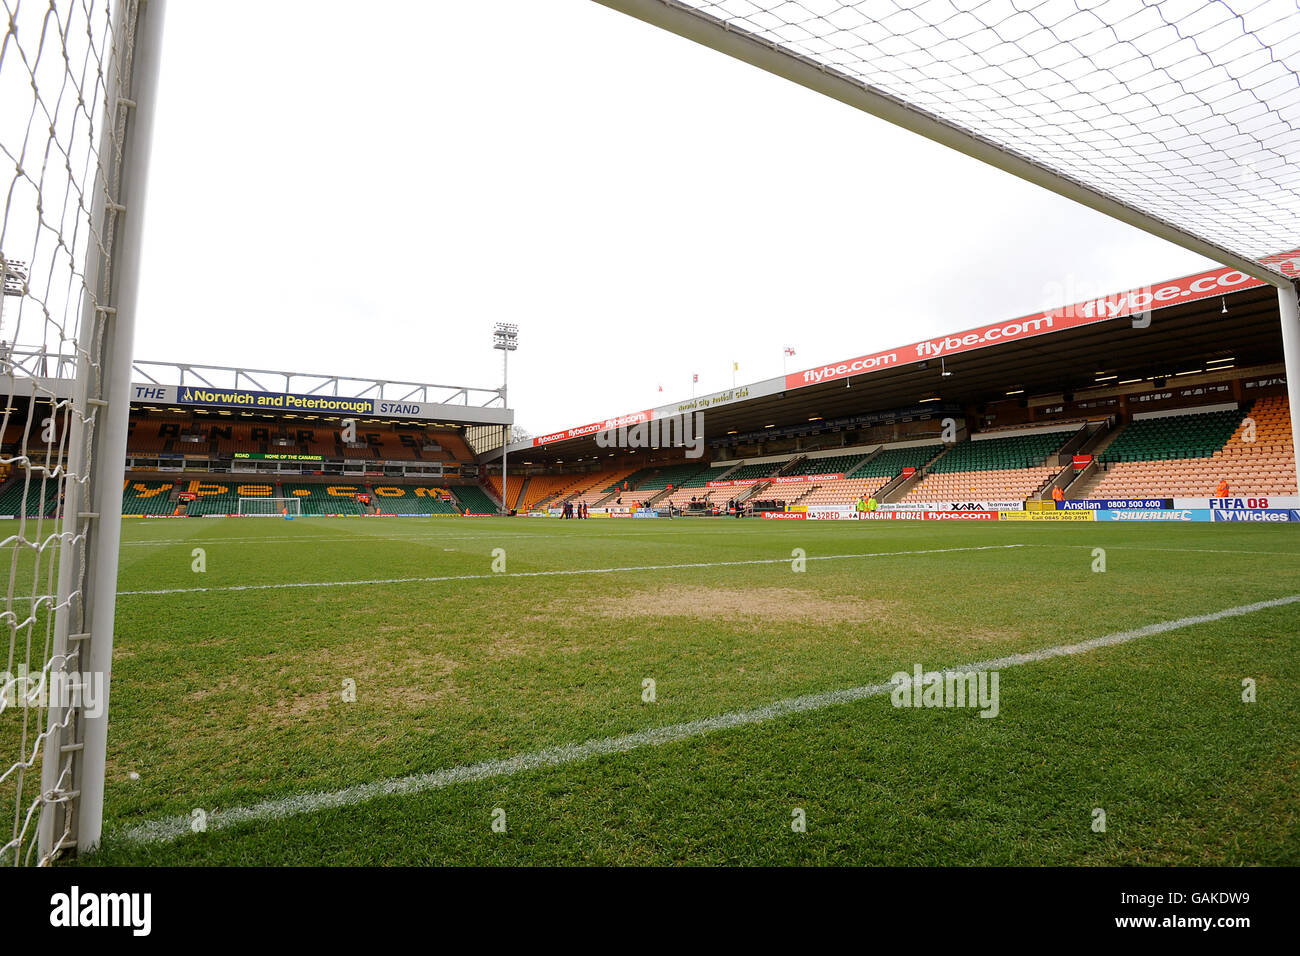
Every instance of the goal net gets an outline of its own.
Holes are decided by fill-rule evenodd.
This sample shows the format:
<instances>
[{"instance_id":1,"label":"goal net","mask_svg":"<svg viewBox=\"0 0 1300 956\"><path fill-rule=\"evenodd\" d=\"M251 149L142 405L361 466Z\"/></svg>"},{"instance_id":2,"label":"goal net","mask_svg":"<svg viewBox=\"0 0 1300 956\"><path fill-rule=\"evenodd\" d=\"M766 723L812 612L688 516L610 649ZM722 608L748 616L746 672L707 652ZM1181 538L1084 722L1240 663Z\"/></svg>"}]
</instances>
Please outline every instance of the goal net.
<instances>
[{"instance_id":1,"label":"goal net","mask_svg":"<svg viewBox=\"0 0 1300 956\"><path fill-rule=\"evenodd\" d=\"M1300 21L1294 0L1258 0L1237 4L1182 0L671 0L595 0L601 3L854 107L1276 287L1285 365L1291 383L1300 380L1300 252ZM1293 437L1300 447L1300 387L1288 391ZM849 157L826 157L827 163L852 162Z\"/></svg>"},{"instance_id":2,"label":"goal net","mask_svg":"<svg viewBox=\"0 0 1300 956\"><path fill-rule=\"evenodd\" d=\"M0 607L0 722L0 865L45 864L67 849L94 847L100 838L110 673L138 257L162 0L20 3L5 0L0 51L0 384L5 393L0 432L0 491L14 520L0 522L0 541L8 580Z\"/></svg>"},{"instance_id":3,"label":"goal net","mask_svg":"<svg viewBox=\"0 0 1300 956\"><path fill-rule=\"evenodd\" d=\"M250 498L240 497L238 503L238 515L246 516L281 517L285 515L297 516L301 514L301 502L300 498L278 497L269 497Z\"/></svg>"}]
</instances>

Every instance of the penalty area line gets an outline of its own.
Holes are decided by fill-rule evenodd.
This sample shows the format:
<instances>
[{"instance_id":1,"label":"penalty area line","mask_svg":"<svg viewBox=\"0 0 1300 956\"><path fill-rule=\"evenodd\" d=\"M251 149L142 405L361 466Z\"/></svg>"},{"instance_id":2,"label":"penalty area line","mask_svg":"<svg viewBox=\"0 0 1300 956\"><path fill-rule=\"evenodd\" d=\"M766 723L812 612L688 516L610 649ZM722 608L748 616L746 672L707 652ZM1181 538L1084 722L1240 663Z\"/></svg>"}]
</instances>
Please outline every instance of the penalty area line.
<instances>
[{"instance_id":1,"label":"penalty area line","mask_svg":"<svg viewBox=\"0 0 1300 956\"><path fill-rule=\"evenodd\" d=\"M117 591L119 596L170 595L197 593L251 591L300 588L350 587L415 583L431 583L496 579L604 574L630 572L780 564L790 564L794 557L637 566L512 572L321 582L291 582L287 583ZM802 559L808 561L844 560L1013 549L1025 546L1020 544L832 555L810 555Z\"/></svg>"},{"instance_id":2,"label":"penalty area line","mask_svg":"<svg viewBox=\"0 0 1300 956\"><path fill-rule=\"evenodd\" d=\"M329 792L312 792L208 813L206 823L209 831L356 805L387 796L412 795L466 783L503 778L524 772L583 762L601 756L624 753L696 738L712 733L811 712L890 693L895 684L879 683L783 699L763 706L581 743L557 746L511 757L367 783ZM1051 659L1081 654L1147 637L1300 602L1298 594L1157 623L1078 642L975 662L964 666L945 669L942 674L998 670ZM147 822L116 831L116 839L135 845L169 843L190 832L190 817L181 815Z\"/></svg>"}]
</instances>

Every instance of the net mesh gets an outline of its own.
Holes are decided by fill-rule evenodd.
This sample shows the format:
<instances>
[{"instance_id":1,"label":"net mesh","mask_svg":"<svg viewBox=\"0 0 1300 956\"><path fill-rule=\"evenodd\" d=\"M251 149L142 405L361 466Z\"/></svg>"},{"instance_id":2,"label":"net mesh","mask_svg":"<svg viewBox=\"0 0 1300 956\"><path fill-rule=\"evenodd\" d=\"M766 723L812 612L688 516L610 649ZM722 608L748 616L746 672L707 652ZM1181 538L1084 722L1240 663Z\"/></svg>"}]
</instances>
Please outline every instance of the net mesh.
<instances>
[{"instance_id":1,"label":"net mesh","mask_svg":"<svg viewBox=\"0 0 1300 956\"><path fill-rule=\"evenodd\" d=\"M1023 158L1252 261L1295 248L1300 230L1300 22L1295 0L1234 3L1181 0L1064 0L906 3L886 0L648 0L684 11L902 102ZM601 0L623 9L630 4Z\"/></svg>"},{"instance_id":2,"label":"net mesh","mask_svg":"<svg viewBox=\"0 0 1300 956\"><path fill-rule=\"evenodd\" d=\"M62 742L76 736L79 708L49 706L80 672L79 624L90 514L63 514L65 498L74 487L82 500L89 500L90 453L73 454L73 446L88 448L95 431L97 405L86 400L101 379L117 208L106 198L118 195L117 171L126 113L117 99L129 74L136 3L89 0L37 3L2 0L5 21L0 49L0 153L3 157L3 208L0 217L0 261L4 292L0 297L0 386L5 392L0 428L0 513L15 516L0 523L0 544L8 578L0 614L4 656L0 666L0 801L8 818L0 836L0 864L44 863L72 840L72 812L63 813L47 853L39 854L36 832L46 804L68 807L74 802L72 758L61 756ZM54 740L55 768L42 789L43 763L49 739ZM77 569L59 578L60 562ZM64 645L59 629L75 638Z\"/></svg>"},{"instance_id":3,"label":"net mesh","mask_svg":"<svg viewBox=\"0 0 1300 956\"><path fill-rule=\"evenodd\" d=\"M238 503L238 514L244 516L279 517L287 514L297 516L301 514L301 500L297 498L284 497L264 498L256 498L240 497Z\"/></svg>"}]
</instances>

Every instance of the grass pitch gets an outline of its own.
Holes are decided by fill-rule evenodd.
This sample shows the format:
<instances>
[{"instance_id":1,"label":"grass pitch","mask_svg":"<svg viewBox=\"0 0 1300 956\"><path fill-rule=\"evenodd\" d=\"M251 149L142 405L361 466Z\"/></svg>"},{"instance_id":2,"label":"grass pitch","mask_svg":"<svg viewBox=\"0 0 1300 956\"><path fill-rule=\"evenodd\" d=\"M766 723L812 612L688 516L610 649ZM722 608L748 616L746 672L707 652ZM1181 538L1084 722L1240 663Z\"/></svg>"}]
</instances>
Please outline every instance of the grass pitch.
<instances>
[{"instance_id":1,"label":"grass pitch","mask_svg":"<svg viewBox=\"0 0 1300 956\"><path fill-rule=\"evenodd\" d=\"M752 710L789 698L884 683L896 671L960 666L1300 593L1300 535L1287 526L771 522L718 519L622 522L435 518L127 521L122 551L103 850L81 864L1300 864L1300 603L1144 636L1117 646L1000 669L999 716L986 720L974 709L898 709L886 694L687 735L668 743L572 750L550 765L510 765L511 758ZM437 787L381 783L444 770ZM204 833L185 825L199 809L213 825ZM1243 678L1255 681L1257 701L1243 703ZM806 571L792 569L793 549L807 552ZM504 549L505 573L493 571L495 548ZM206 571L194 571L194 548L203 548ZM807 832L791 827L801 809Z\"/></svg>"}]
</instances>

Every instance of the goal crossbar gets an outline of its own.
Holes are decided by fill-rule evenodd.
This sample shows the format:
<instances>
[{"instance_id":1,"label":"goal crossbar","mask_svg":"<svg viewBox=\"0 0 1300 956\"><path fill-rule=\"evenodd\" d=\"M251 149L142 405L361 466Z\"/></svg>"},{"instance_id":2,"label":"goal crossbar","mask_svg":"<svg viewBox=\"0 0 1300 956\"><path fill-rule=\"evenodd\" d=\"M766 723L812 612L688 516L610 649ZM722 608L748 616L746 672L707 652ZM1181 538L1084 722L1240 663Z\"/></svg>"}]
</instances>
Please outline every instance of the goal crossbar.
<instances>
[{"instance_id":1,"label":"goal crossbar","mask_svg":"<svg viewBox=\"0 0 1300 956\"><path fill-rule=\"evenodd\" d=\"M1291 284L1292 277L1264 259L1293 247L1280 240L1274 248L1247 251L1246 232L1227 223L1193 225L1176 217L1177 204L1144 201L1144 196L1164 194L1133 174L1130 180L1105 182L1102 176L1089 176L1087 170L1119 166L1120 143L1108 154L1104 147L1093 151L1094 165L1075 161L1073 173L1031 152L1031 135L1016 143L981 130L864 79L874 64L857 59L868 55L841 45L856 35L850 30L833 30L837 15L859 13L861 19L888 36L893 16L870 22L872 11L895 4L845 2L812 4L813 8L839 8L825 17L813 16L801 5L773 0L747 0L739 2L696 0L594 0L596 2L760 68L942 144L1277 287ZM1238 196L1259 206L1248 211L1286 211L1300 215L1300 190L1294 184L1294 163L1286 163L1287 177L1278 189L1270 176L1267 196L1236 188L1207 163L1199 170L1193 158L1186 173L1169 184L1204 183L1206 197ZM1074 141L1104 140L1105 121L1124 116L1119 110L1091 122L1081 110L1077 125L1084 130ZM1300 144L1300 123L1291 123L1291 110L1265 102L1260 107L1277 113L1276 129ZM1274 149L1252 149L1241 164L1273 162ZM1067 108L1043 95L1039 106L1042 112L1060 112ZM1068 83L1060 82L1062 101L1078 92ZM1049 60L1041 54L1022 57L1034 66ZM1075 59L1087 60L1070 43L1060 42L1057 47L1075 50ZM900 42L920 28L887 37ZM1158 137L1152 137L1152 149L1169 149ZM1053 154L1075 160L1052 142ZM952 110L955 117L966 119L973 111ZM1179 135L1195 139L1194 134L1174 124ZM919 79L910 86L898 84L912 90L925 88ZM978 32L996 36L996 24ZM978 5L946 3L947 9ZM1001 106L1000 98L989 94L989 101ZM1194 208L1194 194L1185 208Z\"/></svg>"}]
</instances>

